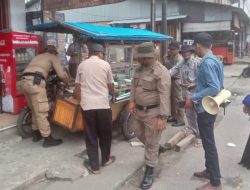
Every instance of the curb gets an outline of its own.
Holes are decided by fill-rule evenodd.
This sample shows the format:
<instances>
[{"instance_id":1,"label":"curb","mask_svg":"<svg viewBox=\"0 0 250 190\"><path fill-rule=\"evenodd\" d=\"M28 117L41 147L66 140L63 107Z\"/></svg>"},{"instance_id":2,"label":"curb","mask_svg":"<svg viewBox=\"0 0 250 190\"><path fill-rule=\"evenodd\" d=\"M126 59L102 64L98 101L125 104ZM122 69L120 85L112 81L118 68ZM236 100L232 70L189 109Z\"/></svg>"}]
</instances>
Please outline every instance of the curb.
<instances>
[{"instance_id":1,"label":"curb","mask_svg":"<svg viewBox=\"0 0 250 190\"><path fill-rule=\"evenodd\" d=\"M117 190L117 189L122 187L130 178L131 180L131 177L137 173L137 172L143 168L145 164L143 163L142 162L141 166L140 166L135 170L128 175L125 177L127 178L125 178L118 184L117 185L117 186L113 188L113 190Z\"/></svg>"},{"instance_id":2,"label":"curb","mask_svg":"<svg viewBox=\"0 0 250 190\"><path fill-rule=\"evenodd\" d=\"M45 180L46 179L45 175L47 171L47 169L42 170L44 171L40 171L36 173L31 174L31 176L25 181L13 188L10 189L13 190L24 190L28 188L29 186L33 185L39 181Z\"/></svg>"}]
</instances>

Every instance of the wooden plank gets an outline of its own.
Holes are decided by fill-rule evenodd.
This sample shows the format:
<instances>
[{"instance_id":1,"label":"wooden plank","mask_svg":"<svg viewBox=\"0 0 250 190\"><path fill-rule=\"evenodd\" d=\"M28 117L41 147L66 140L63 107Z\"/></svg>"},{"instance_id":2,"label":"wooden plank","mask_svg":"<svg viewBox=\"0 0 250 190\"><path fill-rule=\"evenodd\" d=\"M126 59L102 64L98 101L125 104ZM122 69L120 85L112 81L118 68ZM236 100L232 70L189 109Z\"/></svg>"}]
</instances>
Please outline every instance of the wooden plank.
<instances>
[{"instance_id":1,"label":"wooden plank","mask_svg":"<svg viewBox=\"0 0 250 190\"><path fill-rule=\"evenodd\" d=\"M194 141L195 137L195 136L194 134L190 134L182 140L178 143L177 143L175 147L175 151L180 152L182 151L189 145Z\"/></svg>"},{"instance_id":2,"label":"wooden plank","mask_svg":"<svg viewBox=\"0 0 250 190\"><path fill-rule=\"evenodd\" d=\"M166 144L166 147L170 148L174 147L177 143L185 137L185 132L184 131L180 131L174 135Z\"/></svg>"}]
</instances>

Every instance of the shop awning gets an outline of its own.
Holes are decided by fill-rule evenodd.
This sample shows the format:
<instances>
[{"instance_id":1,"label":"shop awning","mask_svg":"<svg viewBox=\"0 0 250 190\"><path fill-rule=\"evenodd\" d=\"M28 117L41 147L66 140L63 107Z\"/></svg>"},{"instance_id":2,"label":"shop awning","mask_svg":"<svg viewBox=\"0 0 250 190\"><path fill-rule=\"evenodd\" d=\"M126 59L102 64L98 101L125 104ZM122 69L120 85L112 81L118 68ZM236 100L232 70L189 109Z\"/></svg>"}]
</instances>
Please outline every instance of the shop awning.
<instances>
[{"instance_id":1,"label":"shop awning","mask_svg":"<svg viewBox=\"0 0 250 190\"><path fill-rule=\"evenodd\" d=\"M49 23L41 24L33 26L27 28L28 31L41 31L46 32L63 33L82 34L84 37L88 38L92 38L98 40L111 40L118 41L116 40L135 41L160 41L170 39L172 39L172 37L158 33L146 30L127 28L116 27L106 26L102 26L84 23L78 22L53 22Z\"/></svg>"},{"instance_id":2,"label":"shop awning","mask_svg":"<svg viewBox=\"0 0 250 190\"><path fill-rule=\"evenodd\" d=\"M108 24L126 24L141 23L148 23L150 22L150 18L144 18L146 19L140 18L142 19L135 19L119 20L113 21ZM170 16L167 16L167 20L170 21L170 20L183 19L187 17L187 15L174 15ZM156 21L161 21L162 19L162 17L158 17L157 16Z\"/></svg>"}]
</instances>

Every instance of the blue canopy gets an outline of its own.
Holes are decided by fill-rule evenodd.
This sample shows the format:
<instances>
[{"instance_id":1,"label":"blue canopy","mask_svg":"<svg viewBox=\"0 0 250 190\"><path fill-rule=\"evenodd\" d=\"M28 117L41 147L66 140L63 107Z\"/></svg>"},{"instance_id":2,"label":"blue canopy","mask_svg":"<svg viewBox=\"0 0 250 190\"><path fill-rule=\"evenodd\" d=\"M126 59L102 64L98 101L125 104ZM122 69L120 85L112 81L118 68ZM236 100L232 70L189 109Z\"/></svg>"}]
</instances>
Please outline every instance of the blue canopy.
<instances>
[{"instance_id":1,"label":"blue canopy","mask_svg":"<svg viewBox=\"0 0 250 190\"><path fill-rule=\"evenodd\" d=\"M108 26L102 26L90 24L79 22L53 22L49 23L41 24L33 26L26 28L30 31L43 31L47 32L66 33L76 33L81 34L88 38L90 37L97 40L111 40L118 41L116 40L133 41L160 41L170 39L172 39L172 37L158 33L146 30L127 28L116 27Z\"/></svg>"}]
</instances>

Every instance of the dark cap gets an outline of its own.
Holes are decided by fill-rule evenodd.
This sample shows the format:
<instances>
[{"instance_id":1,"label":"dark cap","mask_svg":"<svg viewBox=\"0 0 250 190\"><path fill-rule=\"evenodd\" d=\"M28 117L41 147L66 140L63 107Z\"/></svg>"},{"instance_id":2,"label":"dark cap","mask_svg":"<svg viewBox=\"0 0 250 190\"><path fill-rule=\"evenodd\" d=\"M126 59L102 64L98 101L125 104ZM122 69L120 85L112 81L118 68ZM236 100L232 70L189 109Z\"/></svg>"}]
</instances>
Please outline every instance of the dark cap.
<instances>
[{"instance_id":1,"label":"dark cap","mask_svg":"<svg viewBox=\"0 0 250 190\"><path fill-rule=\"evenodd\" d=\"M92 52L100 52L104 53L104 48L101 44L95 43L93 43L90 49Z\"/></svg>"},{"instance_id":2,"label":"dark cap","mask_svg":"<svg viewBox=\"0 0 250 190\"><path fill-rule=\"evenodd\" d=\"M180 49L180 45L179 42L175 41L173 41L169 44L169 48L172 49Z\"/></svg>"},{"instance_id":3,"label":"dark cap","mask_svg":"<svg viewBox=\"0 0 250 190\"><path fill-rule=\"evenodd\" d=\"M54 53L58 54L57 49L54 45L46 45L44 48L44 52L56 52Z\"/></svg>"},{"instance_id":4,"label":"dark cap","mask_svg":"<svg viewBox=\"0 0 250 190\"><path fill-rule=\"evenodd\" d=\"M198 33L194 38L194 44L198 43L202 44L207 43L212 43L212 36L210 34L203 32L202 33Z\"/></svg>"},{"instance_id":5,"label":"dark cap","mask_svg":"<svg viewBox=\"0 0 250 190\"><path fill-rule=\"evenodd\" d=\"M180 52L182 53L189 52L193 52L194 51L192 47L189 45L182 45Z\"/></svg>"},{"instance_id":6,"label":"dark cap","mask_svg":"<svg viewBox=\"0 0 250 190\"><path fill-rule=\"evenodd\" d=\"M250 107L250 95L247 95L244 99L242 103L246 106L249 107Z\"/></svg>"}]
</instances>

